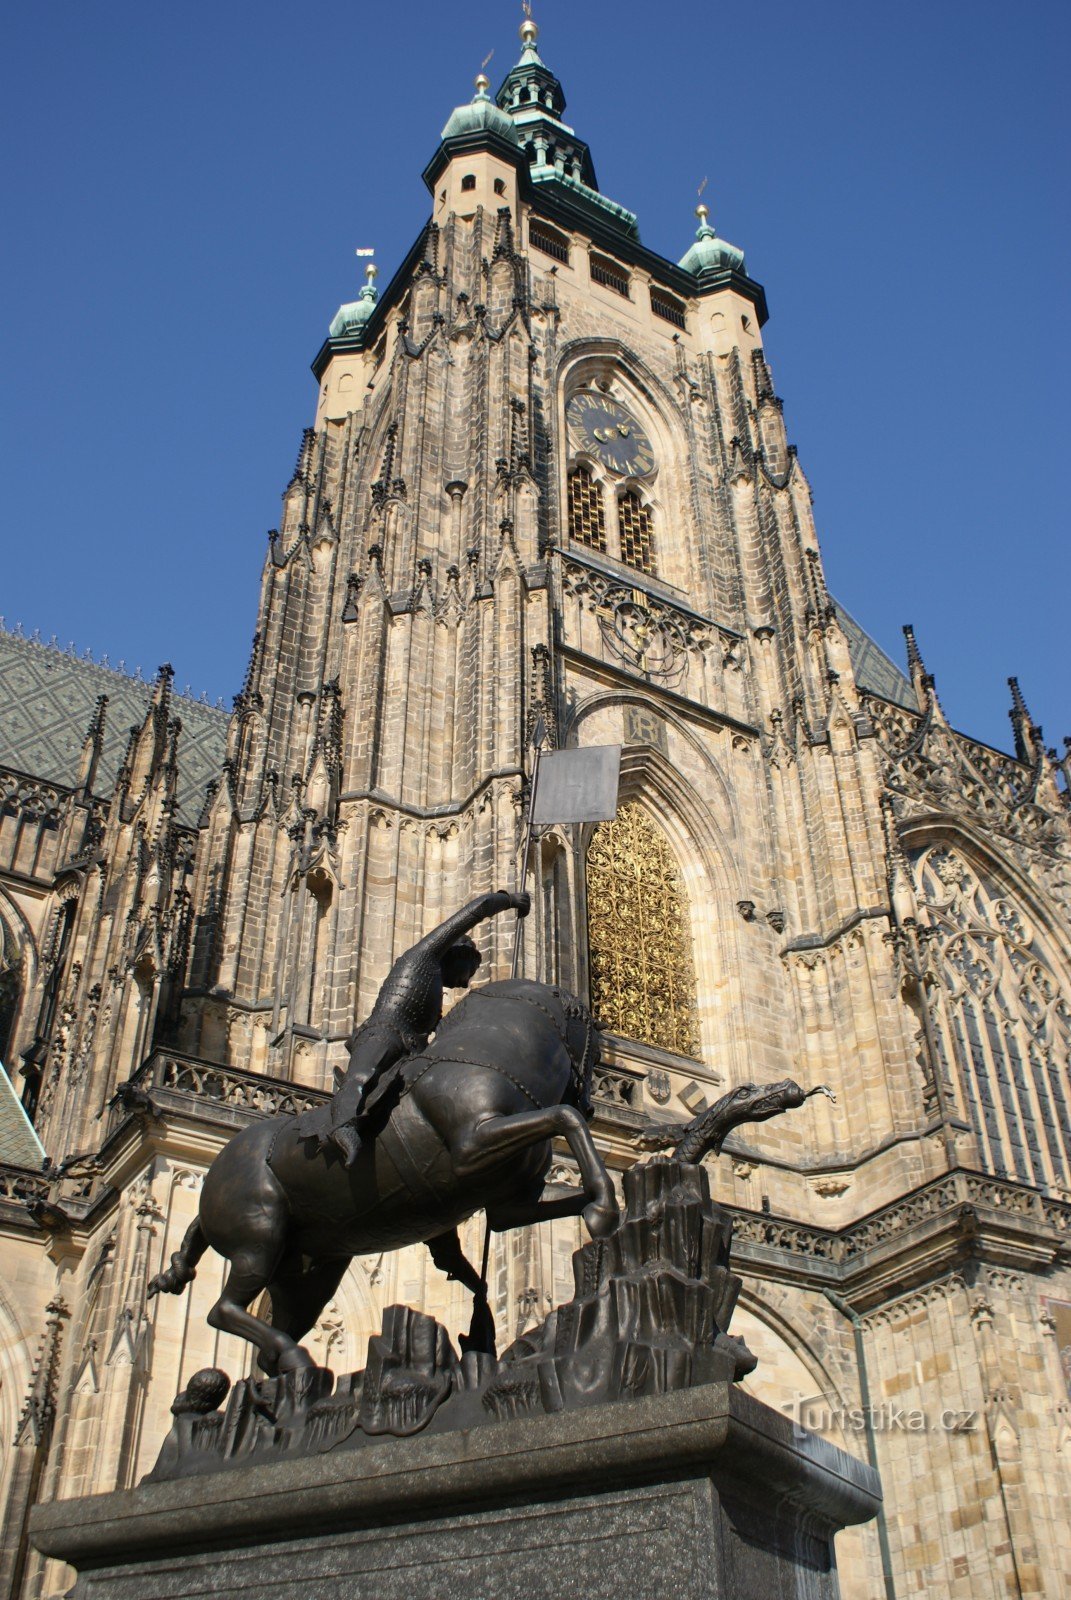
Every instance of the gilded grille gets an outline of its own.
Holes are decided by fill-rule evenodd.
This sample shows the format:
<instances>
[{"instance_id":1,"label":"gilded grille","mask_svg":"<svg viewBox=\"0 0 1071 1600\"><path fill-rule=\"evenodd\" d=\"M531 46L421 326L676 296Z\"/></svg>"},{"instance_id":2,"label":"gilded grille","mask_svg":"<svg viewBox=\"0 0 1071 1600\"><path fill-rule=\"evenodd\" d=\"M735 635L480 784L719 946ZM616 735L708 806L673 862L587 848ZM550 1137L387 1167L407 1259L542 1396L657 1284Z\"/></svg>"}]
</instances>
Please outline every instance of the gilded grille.
<instances>
[{"instance_id":1,"label":"gilded grille","mask_svg":"<svg viewBox=\"0 0 1071 1600\"><path fill-rule=\"evenodd\" d=\"M568 482L569 529L570 537L600 552L607 552L602 490L587 468L579 466L570 474Z\"/></svg>"},{"instance_id":2,"label":"gilded grille","mask_svg":"<svg viewBox=\"0 0 1071 1600\"><path fill-rule=\"evenodd\" d=\"M618 508L621 560L649 576L656 576L652 545L652 513L635 491L628 491L619 498Z\"/></svg>"},{"instance_id":3,"label":"gilded grille","mask_svg":"<svg viewBox=\"0 0 1071 1600\"><path fill-rule=\"evenodd\" d=\"M598 1019L619 1035L695 1058L699 1055L699 1036L688 907L680 871L667 839L639 806L625 804L614 821L598 825L587 851L588 932L592 1008Z\"/></svg>"}]
</instances>

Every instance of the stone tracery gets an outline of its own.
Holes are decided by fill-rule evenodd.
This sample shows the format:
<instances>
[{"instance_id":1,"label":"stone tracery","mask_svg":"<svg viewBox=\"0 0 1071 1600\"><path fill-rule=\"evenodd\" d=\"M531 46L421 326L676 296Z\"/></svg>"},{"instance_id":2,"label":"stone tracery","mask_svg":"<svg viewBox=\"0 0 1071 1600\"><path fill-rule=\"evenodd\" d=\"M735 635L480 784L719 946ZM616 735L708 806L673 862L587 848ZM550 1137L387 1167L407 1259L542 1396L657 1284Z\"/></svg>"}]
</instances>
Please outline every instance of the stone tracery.
<instances>
[{"instance_id":1,"label":"stone tracery","mask_svg":"<svg viewBox=\"0 0 1071 1600\"><path fill-rule=\"evenodd\" d=\"M1049 1187L1071 1189L1071 1008L1042 934L1024 908L976 870L961 852L941 842L920 852L915 865L919 896L934 934L935 956L943 981L932 1002L943 1067L954 1080L963 1110L973 1126L982 1160L1000 1174Z\"/></svg>"}]
</instances>

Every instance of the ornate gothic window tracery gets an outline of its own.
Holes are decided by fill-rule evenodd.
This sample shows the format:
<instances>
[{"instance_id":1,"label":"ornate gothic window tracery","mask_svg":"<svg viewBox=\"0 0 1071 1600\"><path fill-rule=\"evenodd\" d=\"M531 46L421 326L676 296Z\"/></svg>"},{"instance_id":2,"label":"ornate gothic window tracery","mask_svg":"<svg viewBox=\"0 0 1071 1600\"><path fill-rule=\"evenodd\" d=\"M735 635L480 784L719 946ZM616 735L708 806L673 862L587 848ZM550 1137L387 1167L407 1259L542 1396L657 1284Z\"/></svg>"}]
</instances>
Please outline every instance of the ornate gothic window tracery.
<instances>
[{"instance_id":1,"label":"ornate gothic window tracery","mask_svg":"<svg viewBox=\"0 0 1071 1600\"><path fill-rule=\"evenodd\" d=\"M923 912L934 932L934 956L943 981L932 997L938 1047L945 1073L953 1080L963 1115L972 1123L983 1163L995 1173L1025 1182L1071 1191L1071 999L1043 937L1023 908L977 872L962 854L943 843L923 849L914 864Z\"/></svg>"},{"instance_id":2,"label":"ornate gothic window tracery","mask_svg":"<svg viewBox=\"0 0 1071 1600\"><path fill-rule=\"evenodd\" d=\"M687 1056L699 1055L699 1034L688 905L681 873L667 839L639 806L626 803L613 821L600 824L594 831L587 852L587 891L591 997L594 1014L615 1033Z\"/></svg>"}]
</instances>

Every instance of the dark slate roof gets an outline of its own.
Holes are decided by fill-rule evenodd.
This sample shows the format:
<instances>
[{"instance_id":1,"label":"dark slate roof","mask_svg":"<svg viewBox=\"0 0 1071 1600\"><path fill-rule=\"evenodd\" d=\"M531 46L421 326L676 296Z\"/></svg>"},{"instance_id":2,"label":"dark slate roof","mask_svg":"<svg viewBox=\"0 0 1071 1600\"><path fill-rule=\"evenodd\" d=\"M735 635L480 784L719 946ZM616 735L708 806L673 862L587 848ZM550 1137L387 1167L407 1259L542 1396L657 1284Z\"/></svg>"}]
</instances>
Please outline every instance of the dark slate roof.
<instances>
[{"instance_id":1,"label":"dark slate roof","mask_svg":"<svg viewBox=\"0 0 1071 1600\"><path fill-rule=\"evenodd\" d=\"M917 712L918 705L911 683L904 674L844 608L834 600L839 622L846 636L855 677L859 688Z\"/></svg>"},{"instance_id":2,"label":"dark slate roof","mask_svg":"<svg viewBox=\"0 0 1071 1600\"><path fill-rule=\"evenodd\" d=\"M99 695L108 695L103 754L94 786L97 795L108 795L124 755L131 727L144 721L152 687L141 679L0 629L0 764L65 787L74 786L83 741ZM219 773L224 753L227 718L225 710L176 694L172 713L183 723L179 746L179 819L186 825L196 824L207 783Z\"/></svg>"},{"instance_id":3,"label":"dark slate roof","mask_svg":"<svg viewBox=\"0 0 1071 1600\"><path fill-rule=\"evenodd\" d=\"M45 1157L45 1152L25 1113L4 1067L0 1063L0 1162L39 1170Z\"/></svg>"}]
</instances>

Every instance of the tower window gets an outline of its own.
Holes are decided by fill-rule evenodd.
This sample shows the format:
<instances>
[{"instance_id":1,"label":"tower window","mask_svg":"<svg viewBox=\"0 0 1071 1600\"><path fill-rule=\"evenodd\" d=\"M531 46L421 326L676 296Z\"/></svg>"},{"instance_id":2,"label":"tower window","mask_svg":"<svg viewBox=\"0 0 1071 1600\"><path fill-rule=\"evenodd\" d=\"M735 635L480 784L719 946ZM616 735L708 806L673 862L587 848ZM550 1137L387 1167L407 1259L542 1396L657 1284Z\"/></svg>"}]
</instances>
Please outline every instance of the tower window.
<instances>
[{"instance_id":1,"label":"tower window","mask_svg":"<svg viewBox=\"0 0 1071 1600\"><path fill-rule=\"evenodd\" d=\"M600 824L591 837L586 862L591 1001L596 1017L619 1035L694 1058L700 1053L694 968L687 902L682 876L667 838L638 805L625 804L614 821Z\"/></svg>"},{"instance_id":2,"label":"tower window","mask_svg":"<svg viewBox=\"0 0 1071 1600\"><path fill-rule=\"evenodd\" d=\"M599 552L606 553L606 535L602 491L601 487L587 467L579 466L569 474L568 488L569 536Z\"/></svg>"},{"instance_id":3,"label":"tower window","mask_svg":"<svg viewBox=\"0 0 1071 1600\"><path fill-rule=\"evenodd\" d=\"M684 304L660 288L652 286L650 292L651 309L654 314L683 330L686 326Z\"/></svg>"},{"instance_id":4,"label":"tower window","mask_svg":"<svg viewBox=\"0 0 1071 1600\"><path fill-rule=\"evenodd\" d=\"M564 264L569 263L569 241L567 236L543 223L533 220L529 226L529 244L534 248Z\"/></svg>"},{"instance_id":5,"label":"tower window","mask_svg":"<svg viewBox=\"0 0 1071 1600\"><path fill-rule=\"evenodd\" d=\"M461 186L462 191L473 191L476 187L476 177L472 174L467 174L462 177Z\"/></svg>"},{"instance_id":6,"label":"tower window","mask_svg":"<svg viewBox=\"0 0 1071 1600\"><path fill-rule=\"evenodd\" d=\"M593 254L589 254L590 276L591 280L629 299L630 279L625 269L611 259Z\"/></svg>"},{"instance_id":7,"label":"tower window","mask_svg":"<svg viewBox=\"0 0 1071 1600\"><path fill-rule=\"evenodd\" d=\"M652 516L650 508L644 504L636 491L628 490L618 499L618 516L621 560L649 576L654 576L656 572L652 546Z\"/></svg>"},{"instance_id":8,"label":"tower window","mask_svg":"<svg viewBox=\"0 0 1071 1600\"><path fill-rule=\"evenodd\" d=\"M498 196L504 196L506 192L506 185L504 180L497 177L494 181L494 193Z\"/></svg>"}]
</instances>

